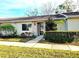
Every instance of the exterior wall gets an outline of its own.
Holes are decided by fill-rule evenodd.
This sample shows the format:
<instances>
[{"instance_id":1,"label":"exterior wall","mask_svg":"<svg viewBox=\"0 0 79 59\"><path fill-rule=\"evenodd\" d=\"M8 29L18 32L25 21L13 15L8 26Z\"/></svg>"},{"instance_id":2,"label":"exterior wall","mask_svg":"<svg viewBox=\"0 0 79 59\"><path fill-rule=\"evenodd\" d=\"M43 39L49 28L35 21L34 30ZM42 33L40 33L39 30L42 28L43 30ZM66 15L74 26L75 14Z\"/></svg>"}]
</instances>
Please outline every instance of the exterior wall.
<instances>
[{"instance_id":1,"label":"exterior wall","mask_svg":"<svg viewBox=\"0 0 79 59\"><path fill-rule=\"evenodd\" d=\"M17 32L17 35L19 35L24 32L30 32L34 34L35 35L37 35L37 24L35 24L32 22L26 22L22 23L10 23L16 28ZM32 25L29 31L22 31L22 24L32 24Z\"/></svg>"},{"instance_id":2,"label":"exterior wall","mask_svg":"<svg viewBox=\"0 0 79 59\"><path fill-rule=\"evenodd\" d=\"M35 34L34 35L38 36L36 35L38 35L37 28L37 22L32 22L32 25L31 32Z\"/></svg>"},{"instance_id":3,"label":"exterior wall","mask_svg":"<svg viewBox=\"0 0 79 59\"><path fill-rule=\"evenodd\" d=\"M59 23L61 22L57 23L57 30L60 31L79 31L79 19L77 18L74 18L70 19L66 20L68 21L64 20L64 23Z\"/></svg>"},{"instance_id":4,"label":"exterior wall","mask_svg":"<svg viewBox=\"0 0 79 59\"><path fill-rule=\"evenodd\" d=\"M61 22L57 23L57 30L60 31L65 31L66 30L65 21L62 22L64 23L59 23Z\"/></svg>"},{"instance_id":5,"label":"exterior wall","mask_svg":"<svg viewBox=\"0 0 79 59\"><path fill-rule=\"evenodd\" d=\"M79 31L79 19L68 19L68 30L71 31Z\"/></svg>"},{"instance_id":6,"label":"exterior wall","mask_svg":"<svg viewBox=\"0 0 79 59\"><path fill-rule=\"evenodd\" d=\"M22 31L21 27L22 29L22 27L20 23L11 23L15 28L17 31L17 35L21 35L20 34Z\"/></svg>"},{"instance_id":7,"label":"exterior wall","mask_svg":"<svg viewBox=\"0 0 79 59\"><path fill-rule=\"evenodd\" d=\"M19 35L24 32L30 32L37 36L38 35L37 24L39 22L25 22L21 23L10 23L16 28L17 32L17 35ZM22 24L32 24L32 25L29 31L22 31ZM45 22L41 22L43 23L41 25L44 27L42 28L41 26L41 32L42 30L45 34Z\"/></svg>"},{"instance_id":8,"label":"exterior wall","mask_svg":"<svg viewBox=\"0 0 79 59\"><path fill-rule=\"evenodd\" d=\"M38 35L37 24L39 22L24 22L22 23L11 23L14 27L15 25L15 27L17 30L17 34L19 35L23 32L31 32L35 34L33 35ZM79 31L79 19L75 19L77 18L73 19L75 18L71 19L66 20L68 21L63 21L63 23L59 23L61 22L57 23L57 30L60 31L68 31L66 30L71 31L76 31L74 30ZM29 31L22 31L22 24L32 24L32 26ZM43 21L42 23L41 21L41 26L42 24L43 28L41 28L41 32L42 30L45 34L45 28L46 30L45 26L46 27L45 21Z\"/></svg>"},{"instance_id":9,"label":"exterior wall","mask_svg":"<svg viewBox=\"0 0 79 59\"><path fill-rule=\"evenodd\" d=\"M65 30L64 25L65 24L57 24L57 30L60 31Z\"/></svg>"}]
</instances>

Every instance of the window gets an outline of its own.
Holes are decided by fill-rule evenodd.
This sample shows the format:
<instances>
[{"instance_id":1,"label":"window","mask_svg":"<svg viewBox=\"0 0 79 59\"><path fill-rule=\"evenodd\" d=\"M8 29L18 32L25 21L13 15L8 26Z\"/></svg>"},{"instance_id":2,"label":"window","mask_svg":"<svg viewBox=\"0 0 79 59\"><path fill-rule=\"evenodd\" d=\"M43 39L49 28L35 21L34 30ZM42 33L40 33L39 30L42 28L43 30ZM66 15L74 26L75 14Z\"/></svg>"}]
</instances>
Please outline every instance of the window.
<instances>
[{"instance_id":1,"label":"window","mask_svg":"<svg viewBox=\"0 0 79 59\"><path fill-rule=\"evenodd\" d=\"M32 24L28 24L28 27L31 27Z\"/></svg>"},{"instance_id":2,"label":"window","mask_svg":"<svg viewBox=\"0 0 79 59\"><path fill-rule=\"evenodd\" d=\"M28 32L29 28L31 28L31 24L22 24L22 30L25 31L27 30Z\"/></svg>"}]
</instances>

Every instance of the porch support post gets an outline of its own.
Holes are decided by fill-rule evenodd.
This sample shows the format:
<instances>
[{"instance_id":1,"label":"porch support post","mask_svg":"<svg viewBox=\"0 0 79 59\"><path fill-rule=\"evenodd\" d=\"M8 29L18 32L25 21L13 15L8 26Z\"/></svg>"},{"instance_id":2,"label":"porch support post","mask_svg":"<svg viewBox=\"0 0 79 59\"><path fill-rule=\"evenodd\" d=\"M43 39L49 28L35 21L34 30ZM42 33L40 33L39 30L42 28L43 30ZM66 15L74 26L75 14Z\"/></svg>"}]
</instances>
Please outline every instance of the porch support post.
<instances>
[{"instance_id":1,"label":"porch support post","mask_svg":"<svg viewBox=\"0 0 79 59\"><path fill-rule=\"evenodd\" d=\"M46 22L44 22L44 34L46 31Z\"/></svg>"}]
</instances>

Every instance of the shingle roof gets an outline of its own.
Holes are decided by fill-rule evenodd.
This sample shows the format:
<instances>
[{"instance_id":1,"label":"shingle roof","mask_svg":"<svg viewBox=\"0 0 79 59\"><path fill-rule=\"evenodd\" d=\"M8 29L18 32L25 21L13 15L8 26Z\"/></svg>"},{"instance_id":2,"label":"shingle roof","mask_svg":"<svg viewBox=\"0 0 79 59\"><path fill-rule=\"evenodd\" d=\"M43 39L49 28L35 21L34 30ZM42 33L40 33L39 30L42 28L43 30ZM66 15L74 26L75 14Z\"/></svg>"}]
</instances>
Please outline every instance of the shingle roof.
<instances>
[{"instance_id":1,"label":"shingle roof","mask_svg":"<svg viewBox=\"0 0 79 59\"><path fill-rule=\"evenodd\" d=\"M68 15L79 15L79 12L71 12L67 13L63 13L63 14Z\"/></svg>"},{"instance_id":2,"label":"shingle roof","mask_svg":"<svg viewBox=\"0 0 79 59\"><path fill-rule=\"evenodd\" d=\"M49 16L49 15L44 15L40 16L36 16L28 17L23 17L11 18L1 18L0 21L9 21L22 20L32 20L36 19L41 20L43 18L48 18ZM61 19L62 17L62 19L66 17L64 15L68 16L73 16L71 15L75 16L78 15L79 17L79 12L71 12L69 13L65 13L60 14L50 15L50 18L51 17L54 19ZM63 15L61 14L65 14Z\"/></svg>"},{"instance_id":3,"label":"shingle roof","mask_svg":"<svg viewBox=\"0 0 79 59\"><path fill-rule=\"evenodd\" d=\"M57 15L53 15L53 17L58 18L65 18L65 16L60 14L55 14Z\"/></svg>"},{"instance_id":4,"label":"shingle roof","mask_svg":"<svg viewBox=\"0 0 79 59\"><path fill-rule=\"evenodd\" d=\"M58 14L56 15L49 15L51 16L47 15L37 16L28 17L24 17L14 18L6 18L0 19L0 21L6 21L19 20L28 20L39 19L51 17L54 18L64 18L65 16Z\"/></svg>"},{"instance_id":5,"label":"shingle roof","mask_svg":"<svg viewBox=\"0 0 79 59\"><path fill-rule=\"evenodd\" d=\"M23 17L11 18L1 18L0 20L4 20L2 21L9 20L9 21L12 20L31 20L37 18L41 18L39 17L44 18L44 16L33 16L31 17Z\"/></svg>"}]
</instances>

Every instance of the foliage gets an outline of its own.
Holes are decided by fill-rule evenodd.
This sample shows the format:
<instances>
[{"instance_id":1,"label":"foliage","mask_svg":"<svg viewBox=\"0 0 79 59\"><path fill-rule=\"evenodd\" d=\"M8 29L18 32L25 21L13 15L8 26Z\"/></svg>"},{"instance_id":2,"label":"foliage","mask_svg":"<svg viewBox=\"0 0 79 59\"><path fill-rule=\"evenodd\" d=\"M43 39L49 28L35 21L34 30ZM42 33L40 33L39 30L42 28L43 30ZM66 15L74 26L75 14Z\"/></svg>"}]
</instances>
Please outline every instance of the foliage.
<instances>
[{"instance_id":1,"label":"foliage","mask_svg":"<svg viewBox=\"0 0 79 59\"><path fill-rule=\"evenodd\" d=\"M34 35L31 36L32 38L36 38L36 36Z\"/></svg>"},{"instance_id":2,"label":"foliage","mask_svg":"<svg viewBox=\"0 0 79 59\"><path fill-rule=\"evenodd\" d=\"M41 10L42 15L52 15L54 11L53 3L52 2L48 2L44 4L43 3Z\"/></svg>"},{"instance_id":3,"label":"foliage","mask_svg":"<svg viewBox=\"0 0 79 59\"><path fill-rule=\"evenodd\" d=\"M0 27L0 32L3 36L16 35L16 31L15 27L10 24L1 24Z\"/></svg>"},{"instance_id":4,"label":"foliage","mask_svg":"<svg viewBox=\"0 0 79 59\"><path fill-rule=\"evenodd\" d=\"M55 50L47 49L41 48L43 49L39 48L31 48L25 47L27 48L23 47L19 47L7 46L0 46L0 58L78 58L79 56L79 51L70 51L66 50L68 51L62 50Z\"/></svg>"},{"instance_id":5,"label":"foliage","mask_svg":"<svg viewBox=\"0 0 79 59\"><path fill-rule=\"evenodd\" d=\"M64 24L64 20L62 19L60 20L55 20L54 23L57 24Z\"/></svg>"},{"instance_id":6,"label":"foliage","mask_svg":"<svg viewBox=\"0 0 79 59\"><path fill-rule=\"evenodd\" d=\"M75 9L75 5L74 5L72 0L66 0L64 3L58 6L59 9L64 10L67 12L71 12Z\"/></svg>"},{"instance_id":7,"label":"foliage","mask_svg":"<svg viewBox=\"0 0 79 59\"><path fill-rule=\"evenodd\" d=\"M53 5L52 2L46 2L48 3L44 3L43 6L42 4L40 8L31 8L25 11L27 11L25 14L28 16L34 16L47 15L52 15L54 11L55 8L51 5Z\"/></svg>"},{"instance_id":8,"label":"foliage","mask_svg":"<svg viewBox=\"0 0 79 59\"><path fill-rule=\"evenodd\" d=\"M76 37L78 37L79 39L78 35L79 37L79 32L54 32L50 31L52 32L46 32L45 37L45 39L51 42L60 43L64 43L69 42L69 43L74 41L75 38ZM75 37L74 37L74 36L75 36Z\"/></svg>"},{"instance_id":9,"label":"foliage","mask_svg":"<svg viewBox=\"0 0 79 59\"><path fill-rule=\"evenodd\" d=\"M46 23L46 31L55 30L57 30L57 24L55 24L55 22L49 19Z\"/></svg>"}]
</instances>

